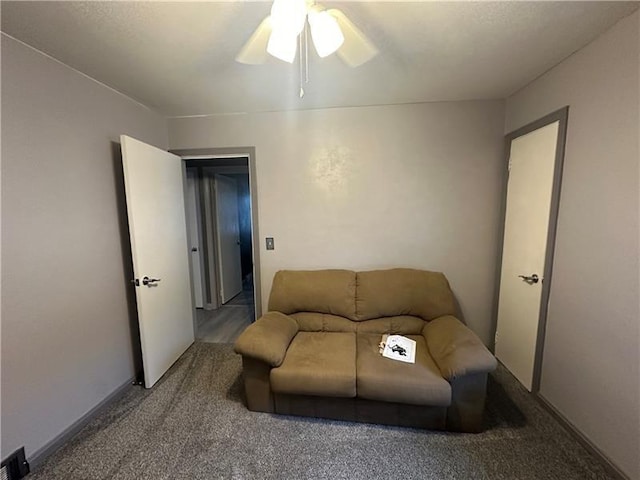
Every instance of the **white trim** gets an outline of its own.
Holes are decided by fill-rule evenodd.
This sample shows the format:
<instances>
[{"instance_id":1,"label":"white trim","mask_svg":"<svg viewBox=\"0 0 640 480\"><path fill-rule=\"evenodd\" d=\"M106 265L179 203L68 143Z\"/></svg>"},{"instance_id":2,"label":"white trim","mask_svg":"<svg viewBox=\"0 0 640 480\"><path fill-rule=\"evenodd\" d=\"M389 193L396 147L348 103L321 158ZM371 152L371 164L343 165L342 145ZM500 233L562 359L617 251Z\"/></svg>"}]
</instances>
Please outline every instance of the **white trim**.
<instances>
[{"instance_id":1,"label":"white trim","mask_svg":"<svg viewBox=\"0 0 640 480\"><path fill-rule=\"evenodd\" d=\"M181 156L182 160L199 160L214 159L237 158L246 158L248 162L251 154L245 153L239 154L228 154L206 155L193 155Z\"/></svg>"},{"instance_id":2,"label":"white trim","mask_svg":"<svg viewBox=\"0 0 640 480\"><path fill-rule=\"evenodd\" d=\"M186 115L172 115L166 116L168 120L194 119L197 118L210 118L230 116L257 115L268 114L276 114L280 113L289 114L300 112L306 112L343 109L378 108L383 107L399 107L417 105L427 105L457 102L463 102L467 103L476 102L487 102L504 101L505 97L488 96L479 98L467 99L457 99L454 97L435 100L389 103L375 103L355 105L302 107L298 108L263 110L236 112L226 112ZM372 0L363 0L367 2Z\"/></svg>"}]
</instances>

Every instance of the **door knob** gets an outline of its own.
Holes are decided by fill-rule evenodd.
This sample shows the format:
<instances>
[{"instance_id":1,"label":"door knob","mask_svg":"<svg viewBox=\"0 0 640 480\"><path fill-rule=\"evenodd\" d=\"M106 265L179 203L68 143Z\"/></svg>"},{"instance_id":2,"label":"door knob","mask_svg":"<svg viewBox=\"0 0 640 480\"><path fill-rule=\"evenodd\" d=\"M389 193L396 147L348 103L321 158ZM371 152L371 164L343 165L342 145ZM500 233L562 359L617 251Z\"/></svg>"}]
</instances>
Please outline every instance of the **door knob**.
<instances>
[{"instance_id":1,"label":"door knob","mask_svg":"<svg viewBox=\"0 0 640 480\"><path fill-rule=\"evenodd\" d=\"M521 275L517 276L527 283L531 285L531 284L535 284L539 282L539 278L537 274L532 274L531 276Z\"/></svg>"},{"instance_id":2,"label":"door knob","mask_svg":"<svg viewBox=\"0 0 640 480\"><path fill-rule=\"evenodd\" d=\"M142 279L142 284L146 286L156 286L157 282L161 281L161 279L151 278L150 278L146 276Z\"/></svg>"}]
</instances>

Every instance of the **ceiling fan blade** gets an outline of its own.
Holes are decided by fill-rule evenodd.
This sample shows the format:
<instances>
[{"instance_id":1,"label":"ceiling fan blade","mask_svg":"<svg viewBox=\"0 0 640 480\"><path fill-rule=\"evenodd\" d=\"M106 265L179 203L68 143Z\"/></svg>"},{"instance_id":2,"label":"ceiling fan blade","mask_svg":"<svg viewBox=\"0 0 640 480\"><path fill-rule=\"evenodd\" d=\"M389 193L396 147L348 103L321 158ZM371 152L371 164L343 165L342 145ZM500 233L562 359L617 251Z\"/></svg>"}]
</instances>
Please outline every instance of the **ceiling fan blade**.
<instances>
[{"instance_id":1,"label":"ceiling fan blade","mask_svg":"<svg viewBox=\"0 0 640 480\"><path fill-rule=\"evenodd\" d=\"M333 16L337 20L345 39L341 47L338 49L337 54L345 63L351 67L356 67L372 59L379 51L373 44L346 16L343 12L337 9L330 9L326 11Z\"/></svg>"},{"instance_id":2,"label":"ceiling fan blade","mask_svg":"<svg viewBox=\"0 0 640 480\"><path fill-rule=\"evenodd\" d=\"M235 59L239 63L254 65L261 64L265 62L267 58L267 47L270 35L272 31L271 17L267 16L260 24L238 54Z\"/></svg>"}]
</instances>

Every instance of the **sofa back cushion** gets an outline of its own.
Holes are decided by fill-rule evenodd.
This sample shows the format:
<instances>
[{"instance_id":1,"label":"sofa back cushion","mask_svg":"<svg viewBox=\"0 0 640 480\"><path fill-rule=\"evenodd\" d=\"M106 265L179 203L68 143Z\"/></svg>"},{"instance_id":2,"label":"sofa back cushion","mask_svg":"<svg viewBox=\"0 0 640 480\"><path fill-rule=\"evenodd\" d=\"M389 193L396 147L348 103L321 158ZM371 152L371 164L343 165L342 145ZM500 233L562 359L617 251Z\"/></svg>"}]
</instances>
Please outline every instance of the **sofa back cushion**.
<instances>
[{"instance_id":1,"label":"sofa back cushion","mask_svg":"<svg viewBox=\"0 0 640 480\"><path fill-rule=\"evenodd\" d=\"M405 315L416 316L428 321L444 315L456 315L453 295L446 277L442 273L419 270L398 268L398 269L357 272L356 304L357 320L364 320Z\"/></svg>"},{"instance_id":2,"label":"sofa back cushion","mask_svg":"<svg viewBox=\"0 0 640 480\"><path fill-rule=\"evenodd\" d=\"M294 271L288 270L282 270L275 274L269 300L268 310L291 314L299 312L314 312L341 316L353 320L357 319L355 306L356 272L343 270Z\"/></svg>"},{"instance_id":3,"label":"sofa back cushion","mask_svg":"<svg viewBox=\"0 0 640 480\"><path fill-rule=\"evenodd\" d=\"M289 315L298 323L299 331L314 332L356 332L358 323L344 317L328 314L312 312L299 312Z\"/></svg>"},{"instance_id":4,"label":"sofa back cushion","mask_svg":"<svg viewBox=\"0 0 640 480\"><path fill-rule=\"evenodd\" d=\"M350 322L357 325L357 334L381 334L410 335L420 335L426 323L422 318L411 316L393 316L354 322Z\"/></svg>"}]
</instances>

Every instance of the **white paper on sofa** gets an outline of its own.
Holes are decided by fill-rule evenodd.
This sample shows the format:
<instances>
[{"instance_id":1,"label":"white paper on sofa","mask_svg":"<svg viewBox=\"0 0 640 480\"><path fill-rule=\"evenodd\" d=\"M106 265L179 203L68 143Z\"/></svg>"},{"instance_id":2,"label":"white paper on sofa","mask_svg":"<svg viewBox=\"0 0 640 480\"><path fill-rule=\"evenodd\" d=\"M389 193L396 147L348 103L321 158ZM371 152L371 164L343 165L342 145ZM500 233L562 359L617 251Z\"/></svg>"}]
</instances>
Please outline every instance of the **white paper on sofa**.
<instances>
[{"instance_id":1,"label":"white paper on sofa","mask_svg":"<svg viewBox=\"0 0 640 480\"><path fill-rule=\"evenodd\" d=\"M384 347L381 353L384 357L408 363L415 363L416 343L415 341L406 337L399 335L385 335L383 338Z\"/></svg>"}]
</instances>

